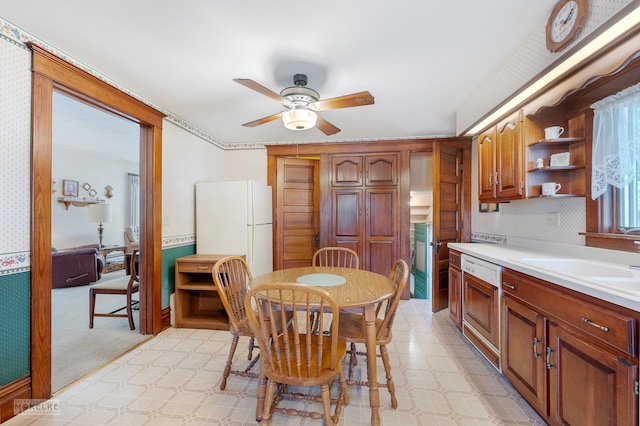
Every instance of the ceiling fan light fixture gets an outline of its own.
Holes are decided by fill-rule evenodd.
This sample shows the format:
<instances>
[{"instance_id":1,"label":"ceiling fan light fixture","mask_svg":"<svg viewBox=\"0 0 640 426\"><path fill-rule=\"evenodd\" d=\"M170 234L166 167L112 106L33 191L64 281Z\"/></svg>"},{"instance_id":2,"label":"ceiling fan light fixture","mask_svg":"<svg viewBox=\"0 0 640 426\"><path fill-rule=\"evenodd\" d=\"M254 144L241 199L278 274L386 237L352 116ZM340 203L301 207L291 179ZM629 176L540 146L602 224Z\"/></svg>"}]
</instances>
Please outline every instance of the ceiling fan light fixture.
<instances>
[{"instance_id":1,"label":"ceiling fan light fixture","mask_svg":"<svg viewBox=\"0 0 640 426\"><path fill-rule=\"evenodd\" d=\"M317 119L317 116L315 112L307 109L294 109L284 112L282 115L282 119L285 127L291 130L306 130L315 127Z\"/></svg>"}]
</instances>

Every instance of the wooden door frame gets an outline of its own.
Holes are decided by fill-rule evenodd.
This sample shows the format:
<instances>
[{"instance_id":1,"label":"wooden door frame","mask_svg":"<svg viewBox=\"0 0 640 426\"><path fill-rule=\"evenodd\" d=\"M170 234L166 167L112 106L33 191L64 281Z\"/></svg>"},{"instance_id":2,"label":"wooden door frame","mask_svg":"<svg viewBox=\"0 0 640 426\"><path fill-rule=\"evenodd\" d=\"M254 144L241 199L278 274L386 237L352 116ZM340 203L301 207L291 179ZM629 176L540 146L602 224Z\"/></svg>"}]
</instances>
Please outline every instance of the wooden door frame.
<instances>
[{"instance_id":1,"label":"wooden door frame","mask_svg":"<svg viewBox=\"0 0 640 426\"><path fill-rule=\"evenodd\" d=\"M140 125L140 181L141 185L140 210L141 227L140 242L142 256L139 329L142 334L155 334L161 330L161 174L162 122L164 115L145 104L34 44L29 43L32 54L31 188L32 193L31 218L31 369L31 399L45 399L51 396L51 235L52 127L52 98L54 90L63 92L87 103Z\"/></svg>"}]
</instances>

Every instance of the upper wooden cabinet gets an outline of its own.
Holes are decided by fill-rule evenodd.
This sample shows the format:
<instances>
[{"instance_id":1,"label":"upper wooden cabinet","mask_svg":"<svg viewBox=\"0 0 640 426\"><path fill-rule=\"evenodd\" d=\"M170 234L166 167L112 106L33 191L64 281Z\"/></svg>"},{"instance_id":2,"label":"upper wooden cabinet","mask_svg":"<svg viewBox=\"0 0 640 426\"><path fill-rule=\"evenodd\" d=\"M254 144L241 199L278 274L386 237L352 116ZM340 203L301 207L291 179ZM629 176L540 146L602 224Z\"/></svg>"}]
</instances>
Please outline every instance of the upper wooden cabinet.
<instances>
[{"instance_id":1,"label":"upper wooden cabinet","mask_svg":"<svg viewBox=\"0 0 640 426\"><path fill-rule=\"evenodd\" d=\"M524 198L523 158L522 111L518 112L482 134L478 138L479 178L479 200L483 202L498 202Z\"/></svg>"},{"instance_id":2,"label":"upper wooden cabinet","mask_svg":"<svg viewBox=\"0 0 640 426\"><path fill-rule=\"evenodd\" d=\"M364 186L397 186L398 182L398 157L394 154L373 154L364 156L352 155L336 155L331 158L331 182L332 186L337 187L350 186L348 187L362 186L364 181Z\"/></svg>"}]
</instances>

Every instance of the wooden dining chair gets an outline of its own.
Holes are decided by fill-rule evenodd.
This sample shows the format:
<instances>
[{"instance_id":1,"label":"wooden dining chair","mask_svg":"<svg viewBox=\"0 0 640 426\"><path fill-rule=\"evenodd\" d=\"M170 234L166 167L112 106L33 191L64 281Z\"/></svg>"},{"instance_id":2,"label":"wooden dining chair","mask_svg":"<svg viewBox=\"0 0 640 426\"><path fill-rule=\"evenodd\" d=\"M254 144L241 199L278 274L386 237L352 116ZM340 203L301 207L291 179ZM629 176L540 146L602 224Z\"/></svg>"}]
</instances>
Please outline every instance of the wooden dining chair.
<instances>
[{"instance_id":1,"label":"wooden dining chair","mask_svg":"<svg viewBox=\"0 0 640 426\"><path fill-rule=\"evenodd\" d=\"M134 306L138 305L139 301L132 298L133 294L138 293L140 284L139 273L136 263L139 250L134 250L131 259L130 269L132 275L112 280L90 286L90 321L89 328L92 329L94 325L94 317L121 317L128 318L130 329L134 331L135 327L133 316L133 310ZM105 295L115 295L126 296L126 305L108 313L95 313L96 298L98 294Z\"/></svg>"},{"instance_id":2,"label":"wooden dining chair","mask_svg":"<svg viewBox=\"0 0 640 426\"><path fill-rule=\"evenodd\" d=\"M248 323L244 304L249 285L252 279L252 274L245 260L239 256L228 256L215 263L212 272L212 276L220 299L229 318L229 330L232 336L232 341L219 390L225 390L228 376L232 374L244 377L256 378L258 373L250 372L259 360L259 354L253 359L253 349L256 349L254 335ZM249 342L247 359L251 361L244 370L232 370L233 359L239 340L242 336L249 337Z\"/></svg>"},{"instance_id":3,"label":"wooden dining chair","mask_svg":"<svg viewBox=\"0 0 640 426\"><path fill-rule=\"evenodd\" d=\"M389 277L394 284L395 294L389 299L379 304L376 311L376 344L380 349L380 354L385 370L387 381L386 386L390 394L392 407L397 408L398 404L395 395L395 386L392 378L388 352L386 346L392 341L392 328L396 312L404 289L408 280L409 268L404 260L400 259L395 262ZM340 318L339 335L350 343L349 356L349 371L347 381L348 385L369 386L369 381L353 381L353 369L357 362L356 355L366 356L366 352L356 350L356 343L366 343L366 335L364 315L354 313L343 313ZM384 311L384 315L379 314Z\"/></svg>"},{"instance_id":4,"label":"wooden dining chair","mask_svg":"<svg viewBox=\"0 0 640 426\"><path fill-rule=\"evenodd\" d=\"M290 283L267 283L252 289L247 296L245 303L249 323L256 337L262 356L261 367L267 379L267 385L264 408L261 419L261 424L268 425L274 412L292 416L310 417L314 419L323 419L326 425L338 425L342 404L348 404L347 388L342 367L342 360L346 352L346 341L338 335L340 316L337 305L325 290L316 287ZM284 397L289 399L322 402L322 412L311 411L280 407L280 403ZM321 327L327 325L330 329L329 333L314 333L312 329L313 325L309 320L311 312L316 312ZM296 393L290 386L298 389L319 386L321 395L316 395ZM330 387L337 377L340 387L338 397L333 399L330 395ZM335 404L334 414L331 414L331 403Z\"/></svg>"},{"instance_id":5,"label":"wooden dining chair","mask_svg":"<svg viewBox=\"0 0 640 426\"><path fill-rule=\"evenodd\" d=\"M314 253L312 261L312 266L330 266L351 268L355 269L359 269L359 256L354 250L344 247L325 247L319 249Z\"/></svg>"}]
</instances>

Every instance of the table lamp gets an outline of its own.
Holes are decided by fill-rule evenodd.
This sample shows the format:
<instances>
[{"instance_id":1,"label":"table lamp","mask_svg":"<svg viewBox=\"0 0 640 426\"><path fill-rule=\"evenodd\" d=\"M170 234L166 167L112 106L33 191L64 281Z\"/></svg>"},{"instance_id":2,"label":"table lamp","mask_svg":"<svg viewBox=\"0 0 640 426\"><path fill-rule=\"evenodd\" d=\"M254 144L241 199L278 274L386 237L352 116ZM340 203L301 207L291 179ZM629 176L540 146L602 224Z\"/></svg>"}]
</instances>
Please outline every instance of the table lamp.
<instances>
[{"instance_id":1,"label":"table lamp","mask_svg":"<svg viewBox=\"0 0 640 426\"><path fill-rule=\"evenodd\" d=\"M110 204L89 204L89 221L92 223L99 223L98 229L99 237L99 244L102 249L103 246L102 242L103 238L103 223L107 223L111 222L112 218L111 208Z\"/></svg>"}]
</instances>

